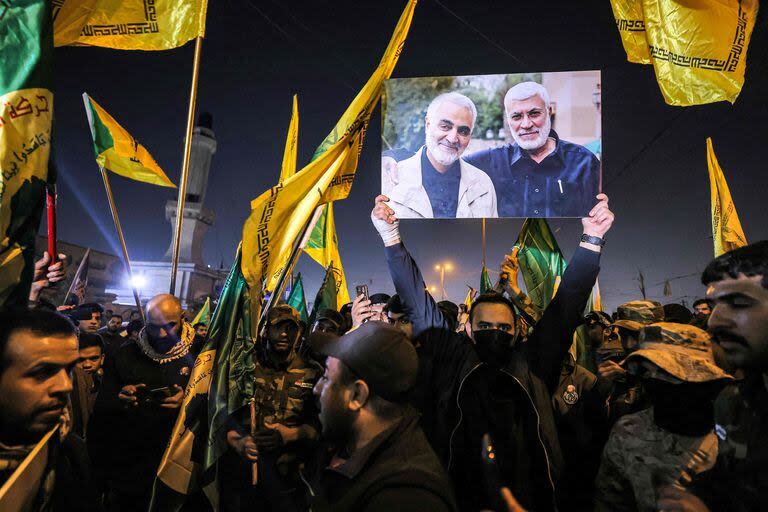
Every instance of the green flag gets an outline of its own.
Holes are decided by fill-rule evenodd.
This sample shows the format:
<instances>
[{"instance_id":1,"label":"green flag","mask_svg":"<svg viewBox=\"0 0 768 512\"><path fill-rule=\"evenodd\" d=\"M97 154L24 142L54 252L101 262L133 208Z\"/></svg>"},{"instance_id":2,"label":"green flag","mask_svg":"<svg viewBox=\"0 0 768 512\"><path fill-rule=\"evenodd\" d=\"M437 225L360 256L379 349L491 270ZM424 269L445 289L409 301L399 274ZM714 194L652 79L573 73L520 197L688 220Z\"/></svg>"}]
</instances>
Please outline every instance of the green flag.
<instances>
[{"instance_id":1,"label":"green flag","mask_svg":"<svg viewBox=\"0 0 768 512\"><path fill-rule=\"evenodd\" d=\"M313 324L320 311L327 308L336 310L337 296L337 290L335 276L332 263L326 270L326 273L322 284L315 298L309 320L309 325Z\"/></svg>"},{"instance_id":2,"label":"green flag","mask_svg":"<svg viewBox=\"0 0 768 512\"><path fill-rule=\"evenodd\" d=\"M556 240L545 219L541 218L527 218L524 223L515 246L519 247L518 259L528 295L534 304L543 311L552 299L567 264L560 250Z\"/></svg>"},{"instance_id":3,"label":"green flag","mask_svg":"<svg viewBox=\"0 0 768 512\"><path fill-rule=\"evenodd\" d=\"M52 67L53 39L50 2L43 0L15 0L11 2L0 1L0 306L26 306L34 270L34 244L43 211L45 186L49 176L53 104Z\"/></svg>"},{"instance_id":4,"label":"green flag","mask_svg":"<svg viewBox=\"0 0 768 512\"><path fill-rule=\"evenodd\" d=\"M481 294L493 291L494 287L488 273L487 266L483 265L481 274L480 287L480 292Z\"/></svg>"},{"instance_id":5,"label":"green flag","mask_svg":"<svg viewBox=\"0 0 768 512\"><path fill-rule=\"evenodd\" d=\"M218 499L215 465L220 456L229 448L226 441L227 417L247 404L254 391L253 373L255 369L253 353L256 347L251 328L249 290L241 271L241 252L239 248L210 323L208 338L197 358L171 438L157 473L159 482L178 493L187 494L202 486L216 510ZM163 501L163 486L156 483L152 510L165 510L169 508L168 503Z\"/></svg>"},{"instance_id":6,"label":"green flag","mask_svg":"<svg viewBox=\"0 0 768 512\"><path fill-rule=\"evenodd\" d=\"M194 326L200 323L207 325L210 325L211 321L210 298L209 296L202 307L198 312L191 323Z\"/></svg>"},{"instance_id":7,"label":"green flag","mask_svg":"<svg viewBox=\"0 0 768 512\"><path fill-rule=\"evenodd\" d=\"M302 322L308 323L308 315L303 282L300 274L298 274L297 278L296 278L287 301L287 304L300 312Z\"/></svg>"}]
</instances>

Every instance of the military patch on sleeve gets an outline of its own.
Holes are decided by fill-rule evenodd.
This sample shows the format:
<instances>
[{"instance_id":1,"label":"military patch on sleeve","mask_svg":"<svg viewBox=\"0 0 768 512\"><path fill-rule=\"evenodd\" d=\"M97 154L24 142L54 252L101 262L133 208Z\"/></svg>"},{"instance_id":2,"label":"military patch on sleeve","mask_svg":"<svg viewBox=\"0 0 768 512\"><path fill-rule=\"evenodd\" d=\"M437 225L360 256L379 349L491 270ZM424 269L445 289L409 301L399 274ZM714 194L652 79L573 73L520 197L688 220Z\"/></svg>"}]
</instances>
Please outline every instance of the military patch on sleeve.
<instances>
[{"instance_id":1,"label":"military patch on sleeve","mask_svg":"<svg viewBox=\"0 0 768 512\"><path fill-rule=\"evenodd\" d=\"M574 385L569 384L564 392L562 396L563 400L569 405L573 405L579 400L579 395Z\"/></svg>"}]
</instances>

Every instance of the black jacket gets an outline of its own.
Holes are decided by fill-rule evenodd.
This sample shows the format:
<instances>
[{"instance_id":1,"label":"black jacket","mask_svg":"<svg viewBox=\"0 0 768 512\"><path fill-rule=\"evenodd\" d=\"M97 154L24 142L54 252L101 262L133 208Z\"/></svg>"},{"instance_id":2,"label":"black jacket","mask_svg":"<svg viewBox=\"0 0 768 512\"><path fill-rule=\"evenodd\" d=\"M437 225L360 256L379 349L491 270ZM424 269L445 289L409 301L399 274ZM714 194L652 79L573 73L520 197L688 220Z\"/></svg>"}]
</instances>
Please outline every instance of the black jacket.
<instances>
[{"instance_id":1,"label":"black jacket","mask_svg":"<svg viewBox=\"0 0 768 512\"><path fill-rule=\"evenodd\" d=\"M564 274L557 293L534 328L526 343L516 350L512 362L499 372L495 379L494 390L506 386L505 406L516 423L509 427L510 447L517 452L516 460L526 462L526 469L516 468L518 474L508 484L523 506L537 510L554 509L554 489L563 464L553 412L552 396L558 385L562 363L572 342L573 331L580 324L585 306L599 270L599 253L579 248L574 254ZM482 508L485 495L477 471L480 458L480 439L473 435L482 431L488 420L483 412L477 413L476 393L467 392L488 376L488 368L481 361L472 344L447 328L444 318L426 289L421 273L402 243L386 248L390 273L420 343L420 387L430 389L420 401L431 424L425 424L425 432L453 479L461 509ZM510 478L508 470L501 478ZM473 411L465 415L467 407Z\"/></svg>"},{"instance_id":2,"label":"black jacket","mask_svg":"<svg viewBox=\"0 0 768 512\"><path fill-rule=\"evenodd\" d=\"M400 421L374 438L370 443L350 456L343 465L333 468L328 467L336 450L327 445L321 446L311 468L311 480L304 479L307 484L311 511L356 512L445 512L457 510L447 477L418 424L418 414L411 408Z\"/></svg>"}]
</instances>

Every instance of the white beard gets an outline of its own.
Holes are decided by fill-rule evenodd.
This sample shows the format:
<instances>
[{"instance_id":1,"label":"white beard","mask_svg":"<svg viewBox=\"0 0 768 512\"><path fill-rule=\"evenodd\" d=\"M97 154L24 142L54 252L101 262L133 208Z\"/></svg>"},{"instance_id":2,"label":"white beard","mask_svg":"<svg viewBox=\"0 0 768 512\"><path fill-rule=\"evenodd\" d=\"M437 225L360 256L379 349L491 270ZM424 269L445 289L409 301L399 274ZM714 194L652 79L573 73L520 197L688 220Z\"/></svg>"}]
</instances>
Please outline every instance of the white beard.
<instances>
[{"instance_id":1,"label":"white beard","mask_svg":"<svg viewBox=\"0 0 768 512\"><path fill-rule=\"evenodd\" d=\"M427 149L432 157L440 164L446 166L450 166L458 160L462 153L457 150L452 152L437 142L437 140L427 135L426 142Z\"/></svg>"},{"instance_id":2,"label":"white beard","mask_svg":"<svg viewBox=\"0 0 768 512\"><path fill-rule=\"evenodd\" d=\"M545 124L539 130L538 137L534 140L522 140L516 131L512 131L512 136L515 141L521 148L529 151L538 149L546 144L551 128L551 118L547 113Z\"/></svg>"}]
</instances>

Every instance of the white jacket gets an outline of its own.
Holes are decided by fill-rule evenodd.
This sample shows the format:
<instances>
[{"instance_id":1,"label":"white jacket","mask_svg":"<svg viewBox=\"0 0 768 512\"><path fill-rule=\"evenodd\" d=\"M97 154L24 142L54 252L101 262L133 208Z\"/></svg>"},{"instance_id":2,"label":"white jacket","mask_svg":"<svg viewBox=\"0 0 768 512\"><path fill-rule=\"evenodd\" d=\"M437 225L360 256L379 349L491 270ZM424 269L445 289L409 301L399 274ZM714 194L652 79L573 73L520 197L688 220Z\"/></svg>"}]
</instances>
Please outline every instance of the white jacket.
<instances>
[{"instance_id":1,"label":"white jacket","mask_svg":"<svg viewBox=\"0 0 768 512\"><path fill-rule=\"evenodd\" d=\"M388 204L395 212L397 218L434 218L432 207L426 191L422 184L421 158L424 147L411 157L398 163L398 184L388 191L383 192L391 199ZM498 218L496 193L491 180L485 172L459 158L461 172L456 218Z\"/></svg>"}]
</instances>

